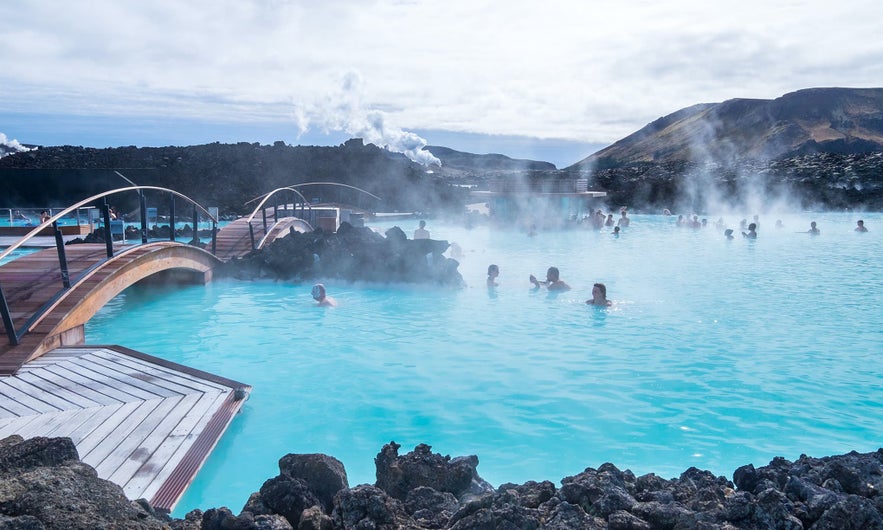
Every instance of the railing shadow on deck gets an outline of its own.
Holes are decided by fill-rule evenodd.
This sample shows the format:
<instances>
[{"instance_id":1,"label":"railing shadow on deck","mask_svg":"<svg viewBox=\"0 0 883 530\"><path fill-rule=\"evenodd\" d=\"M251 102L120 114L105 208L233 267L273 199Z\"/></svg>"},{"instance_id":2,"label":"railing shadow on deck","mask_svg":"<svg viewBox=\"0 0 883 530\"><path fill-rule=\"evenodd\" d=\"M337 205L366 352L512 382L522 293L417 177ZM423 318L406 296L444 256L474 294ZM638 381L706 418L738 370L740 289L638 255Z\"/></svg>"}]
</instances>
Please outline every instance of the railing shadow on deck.
<instances>
[{"instance_id":1,"label":"railing shadow on deck","mask_svg":"<svg viewBox=\"0 0 883 530\"><path fill-rule=\"evenodd\" d=\"M0 312L10 345L17 345L22 337L34 323L68 291L80 281L115 256L111 215L111 210L106 197L132 192L137 192L139 205L141 246L148 243L148 219L145 192L150 191L167 194L169 198L168 208L169 240L176 241L175 225L176 221L176 198L183 199L193 207L192 214L193 239L190 244L199 244L198 227L200 215L212 221L212 232L211 253L215 253L218 219L205 208L187 196L170 189L153 186L140 186L136 185L103 192L85 199L56 213L47 220L36 226L26 235L0 253L0 260L11 254L45 229L51 226L54 233L58 257L61 285L57 293L45 303L21 326L16 328L1 284L0 287ZM75 278L70 277L63 238L58 224L58 220L79 208L98 201L103 219L106 257L84 270Z\"/></svg>"}]
</instances>

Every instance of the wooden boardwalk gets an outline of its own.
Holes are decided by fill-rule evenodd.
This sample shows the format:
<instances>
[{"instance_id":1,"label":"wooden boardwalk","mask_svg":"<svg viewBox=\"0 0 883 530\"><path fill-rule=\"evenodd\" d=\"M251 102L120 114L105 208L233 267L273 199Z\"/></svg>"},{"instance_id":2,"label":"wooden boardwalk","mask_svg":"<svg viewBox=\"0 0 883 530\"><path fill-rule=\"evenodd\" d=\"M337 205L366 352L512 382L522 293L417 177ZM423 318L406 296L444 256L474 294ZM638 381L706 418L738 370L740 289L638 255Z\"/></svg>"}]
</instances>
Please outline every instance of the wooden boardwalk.
<instances>
[{"instance_id":1,"label":"wooden boardwalk","mask_svg":"<svg viewBox=\"0 0 883 530\"><path fill-rule=\"evenodd\" d=\"M220 260L225 261L241 257L252 251L252 241L247 218L240 218L228 224L218 232L216 242L216 250L215 254ZM262 220L256 219L252 221L252 225L254 233L255 245L259 247L260 242L265 238L269 241L284 237L290 228L300 232L308 232L313 229L306 221L295 217L282 217L277 223L268 219L268 231L265 232Z\"/></svg>"},{"instance_id":2,"label":"wooden boardwalk","mask_svg":"<svg viewBox=\"0 0 883 530\"><path fill-rule=\"evenodd\" d=\"M76 446L81 460L95 468L99 476L120 485L129 499L146 498L157 509L171 511L208 456L251 390L250 386L116 346L79 346L56 349L23 366L15 376L0 379L0 439L13 434L23 436L70 437Z\"/></svg>"}]
</instances>

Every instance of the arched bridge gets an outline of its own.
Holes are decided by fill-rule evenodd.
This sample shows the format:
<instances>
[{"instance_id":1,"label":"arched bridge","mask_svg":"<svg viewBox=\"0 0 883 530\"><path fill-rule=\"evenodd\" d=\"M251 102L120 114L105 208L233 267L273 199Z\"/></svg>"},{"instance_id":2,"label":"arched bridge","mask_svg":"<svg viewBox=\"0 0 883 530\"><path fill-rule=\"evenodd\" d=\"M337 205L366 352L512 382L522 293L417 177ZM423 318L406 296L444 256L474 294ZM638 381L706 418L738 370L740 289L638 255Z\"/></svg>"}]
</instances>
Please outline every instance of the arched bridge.
<instances>
[{"instance_id":1,"label":"arched bridge","mask_svg":"<svg viewBox=\"0 0 883 530\"><path fill-rule=\"evenodd\" d=\"M2 318L0 330L8 337L8 342L0 342L0 375L13 375L23 364L60 345L81 344L84 340L84 324L107 302L131 285L160 273L173 274L180 280L204 282L211 278L212 269L222 262L243 255L282 235L287 235L289 230L310 231L309 225L297 218L289 217L278 218L278 209L273 223L267 223L266 200L246 219L235 222L219 231L216 218L204 208L185 196L168 189L148 186L133 186L107 192L91 197L55 214L1 253L0 261L25 244L33 237L50 229L56 234L56 247L28 254L0 266L0 311ZM167 220L170 228L176 225L175 199L186 201L193 209L190 242L178 242L173 228L168 230L168 240L150 240L145 192L158 192L170 196ZM101 207L103 227L110 227L111 237L105 237L105 243L65 245L57 222L78 208L103 200ZM123 193L137 193L141 215L140 242L115 242L113 236L125 234L122 222L113 221L106 197ZM206 219L211 222L210 243L201 243L196 228ZM255 229L251 221L260 212L264 222ZM249 238L242 239L243 226ZM255 236L259 237L259 243L253 242Z\"/></svg>"}]
</instances>

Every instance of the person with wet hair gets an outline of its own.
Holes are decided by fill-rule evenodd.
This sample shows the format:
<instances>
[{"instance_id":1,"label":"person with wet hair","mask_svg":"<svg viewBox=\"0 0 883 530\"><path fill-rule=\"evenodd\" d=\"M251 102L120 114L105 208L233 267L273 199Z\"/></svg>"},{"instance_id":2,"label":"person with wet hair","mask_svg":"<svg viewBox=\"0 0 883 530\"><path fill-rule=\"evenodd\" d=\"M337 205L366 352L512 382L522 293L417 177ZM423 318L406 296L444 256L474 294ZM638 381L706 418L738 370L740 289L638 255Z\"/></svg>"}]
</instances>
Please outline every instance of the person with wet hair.
<instances>
[{"instance_id":1,"label":"person with wet hair","mask_svg":"<svg viewBox=\"0 0 883 530\"><path fill-rule=\"evenodd\" d=\"M613 305L613 302L607 299L607 290L605 284L601 283L594 283L592 291L592 299L586 301L586 304L594 306L608 307Z\"/></svg>"},{"instance_id":2,"label":"person with wet hair","mask_svg":"<svg viewBox=\"0 0 883 530\"><path fill-rule=\"evenodd\" d=\"M539 281L532 273L529 277L529 281L535 286L533 287L537 289L544 285L549 291L566 291L572 289L567 283L560 279L560 273L558 268L553 266L548 268L545 281Z\"/></svg>"},{"instance_id":3,"label":"person with wet hair","mask_svg":"<svg viewBox=\"0 0 883 530\"><path fill-rule=\"evenodd\" d=\"M498 266L496 264L492 264L488 266L487 276L488 274L487 281L487 287L494 287L498 286L496 279L499 275L500 271Z\"/></svg>"},{"instance_id":4,"label":"person with wet hair","mask_svg":"<svg viewBox=\"0 0 883 530\"><path fill-rule=\"evenodd\" d=\"M864 226L864 222L863 220L859 220L858 219L856 228L853 230L856 232L862 232L860 233L868 232L868 229Z\"/></svg>"},{"instance_id":5,"label":"person with wet hair","mask_svg":"<svg viewBox=\"0 0 883 530\"><path fill-rule=\"evenodd\" d=\"M312 297L318 302L317 306L322 307L335 307L337 304L335 300L331 297L327 295L325 287L322 283L318 283L313 286L311 291Z\"/></svg>"},{"instance_id":6,"label":"person with wet hair","mask_svg":"<svg viewBox=\"0 0 883 530\"><path fill-rule=\"evenodd\" d=\"M734 239L733 233L733 229L729 229L729 228L724 231L724 234L727 240L731 240Z\"/></svg>"},{"instance_id":7,"label":"person with wet hair","mask_svg":"<svg viewBox=\"0 0 883 530\"><path fill-rule=\"evenodd\" d=\"M748 226L748 232L742 232L743 237L747 238L748 239L757 239L757 235L756 230L757 227L755 223L750 223Z\"/></svg>"},{"instance_id":8,"label":"person with wet hair","mask_svg":"<svg viewBox=\"0 0 883 530\"><path fill-rule=\"evenodd\" d=\"M820 230L818 229L816 221L812 221L810 227L810 228L806 233L810 234L811 235L818 235L820 234Z\"/></svg>"}]
</instances>

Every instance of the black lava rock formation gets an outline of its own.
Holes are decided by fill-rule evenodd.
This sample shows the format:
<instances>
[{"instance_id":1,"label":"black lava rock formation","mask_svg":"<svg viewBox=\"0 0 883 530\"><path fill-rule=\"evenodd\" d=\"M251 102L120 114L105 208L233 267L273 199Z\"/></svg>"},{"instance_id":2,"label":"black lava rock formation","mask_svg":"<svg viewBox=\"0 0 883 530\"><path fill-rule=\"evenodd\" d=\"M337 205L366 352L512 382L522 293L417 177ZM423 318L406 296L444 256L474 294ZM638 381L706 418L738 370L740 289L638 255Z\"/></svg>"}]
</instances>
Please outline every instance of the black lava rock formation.
<instances>
[{"instance_id":1,"label":"black lava rock formation","mask_svg":"<svg viewBox=\"0 0 883 530\"><path fill-rule=\"evenodd\" d=\"M376 484L350 487L343 464L330 456L318 454L288 454L279 461L280 474L267 480L250 498L237 516L227 507L191 511L181 520L155 512L145 500L127 501L118 486L98 478L92 468L80 462L72 442L65 438L36 438L26 441L15 435L0 441L0 529L62 529L75 528L205 530L445 530L525 529L530 530L741 530L782 529L786 530L883 529L883 450L819 458L802 455L795 463L777 457L765 467L743 466L734 471L733 480L691 467L675 479L665 479L653 474L639 476L608 463L562 479L560 488L549 481L491 486L477 474L478 457L472 456L453 458L432 453L430 446L421 443L411 452L400 456L395 441L384 446L376 458Z\"/></svg>"}]
</instances>

